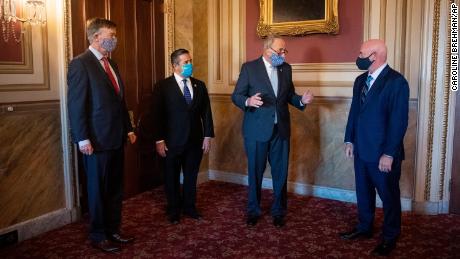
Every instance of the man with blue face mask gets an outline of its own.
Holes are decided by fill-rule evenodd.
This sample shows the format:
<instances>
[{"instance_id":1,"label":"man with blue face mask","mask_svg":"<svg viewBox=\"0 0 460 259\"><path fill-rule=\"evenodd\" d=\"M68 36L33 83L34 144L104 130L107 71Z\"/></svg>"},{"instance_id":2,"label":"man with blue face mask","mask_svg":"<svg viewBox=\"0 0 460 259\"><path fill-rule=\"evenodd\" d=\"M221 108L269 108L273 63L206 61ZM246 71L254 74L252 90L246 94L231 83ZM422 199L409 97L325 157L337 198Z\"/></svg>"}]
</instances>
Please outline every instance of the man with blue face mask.
<instances>
[{"instance_id":1,"label":"man with blue face mask","mask_svg":"<svg viewBox=\"0 0 460 259\"><path fill-rule=\"evenodd\" d=\"M84 168L87 176L88 202L90 218L90 239L93 246L107 252L114 252L120 250L120 244L130 243L134 238L120 235L123 180L124 145L127 139L132 143L136 142L136 137L133 131L125 101L125 91L123 82L115 62L109 58L109 54L116 48L116 25L112 21L101 18L95 18L87 21L87 36L90 43L89 49L72 60L69 65L68 76L68 108L72 137L78 145L83 157Z\"/></svg>"},{"instance_id":2,"label":"man with blue face mask","mask_svg":"<svg viewBox=\"0 0 460 259\"><path fill-rule=\"evenodd\" d=\"M178 224L182 214L197 220L202 217L196 207L196 190L197 178L203 153L207 155L211 146L211 140L214 136L213 121L208 93L204 82L192 77L193 69L192 60L188 51L184 49L177 49L171 55L171 63L174 71L173 75L157 83L154 90L152 111L153 115L153 135L156 142L156 151L160 156L165 158L165 189L167 201L167 217L171 224ZM182 170L183 176L183 187L181 191L180 174Z\"/></svg>"},{"instance_id":3,"label":"man with blue face mask","mask_svg":"<svg viewBox=\"0 0 460 259\"><path fill-rule=\"evenodd\" d=\"M274 199L271 210L274 226L279 227L284 226L287 206L287 178L289 154L290 124L289 104L301 110L305 109L306 105L312 102L313 96L308 90L301 96L296 94L292 80L292 70L290 65L285 62L285 57L287 53L285 41L279 37L269 37L264 42L263 55L257 59L243 64L232 98L233 103L244 112L243 127L244 144L248 161L248 180L249 186L246 222L248 226L256 225L261 214L260 204L261 194L261 186L267 161L270 162L273 185Z\"/></svg>"},{"instance_id":4,"label":"man with blue face mask","mask_svg":"<svg viewBox=\"0 0 460 259\"><path fill-rule=\"evenodd\" d=\"M357 225L349 231L339 234L343 239L352 240L372 237L376 202L376 193L378 193L383 204L384 218L381 242L373 249L373 254L377 255L386 256L396 247L396 243L401 231L401 208L399 182L401 171L401 164L404 157L404 149L403 140L408 124L408 114L409 92L408 82L401 74L389 67L387 63L387 49L385 43L381 40L374 39L363 42L356 64L359 69L367 71L356 78L353 89L353 96L345 136L345 153L347 157L354 159L355 175L355 183L359 219Z\"/></svg>"}]
</instances>

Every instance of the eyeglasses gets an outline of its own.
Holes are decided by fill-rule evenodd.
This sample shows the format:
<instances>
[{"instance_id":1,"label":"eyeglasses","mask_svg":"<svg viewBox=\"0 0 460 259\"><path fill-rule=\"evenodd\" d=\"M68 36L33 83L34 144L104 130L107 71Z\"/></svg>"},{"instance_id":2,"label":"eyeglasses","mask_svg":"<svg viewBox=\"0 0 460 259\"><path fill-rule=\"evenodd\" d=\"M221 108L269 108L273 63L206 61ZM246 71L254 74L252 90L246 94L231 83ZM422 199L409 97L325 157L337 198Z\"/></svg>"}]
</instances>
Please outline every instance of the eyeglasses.
<instances>
[{"instance_id":1,"label":"eyeglasses","mask_svg":"<svg viewBox=\"0 0 460 259\"><path fill-rule=\"evenodd\" d=\"M288 50L283 48L280 48L279 51L277 51L274 49L270 47L271 51L272 50L279 55L282 54L286 55L288 54Z\"/></svg>"}]
</instances>

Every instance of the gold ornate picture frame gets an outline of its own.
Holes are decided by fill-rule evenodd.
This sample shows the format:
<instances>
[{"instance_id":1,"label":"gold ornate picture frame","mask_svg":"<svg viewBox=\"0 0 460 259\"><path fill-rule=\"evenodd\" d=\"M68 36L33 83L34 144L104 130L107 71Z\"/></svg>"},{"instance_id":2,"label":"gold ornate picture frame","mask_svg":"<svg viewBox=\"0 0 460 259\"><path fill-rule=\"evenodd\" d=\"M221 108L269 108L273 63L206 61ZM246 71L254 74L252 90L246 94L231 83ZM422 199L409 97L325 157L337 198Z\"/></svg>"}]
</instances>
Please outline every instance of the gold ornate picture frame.
<instances>
[{"instance_id":1,"label":"gold ornate picture frame","mask_svg":"<svg viewBox=\"0 0 460 259\"><path fill-rule=\"evenodd\" d=\"M303 4L299 3L303 1L287 0L259 0L260 6L260 17L257 29L257 34L263 38L270 35L285 36L300 36L318 33L336 34L339 32L338 11L338 0L308 0ZM291 16L289 13L295 11Z\"/></svg>"}]
</instances>

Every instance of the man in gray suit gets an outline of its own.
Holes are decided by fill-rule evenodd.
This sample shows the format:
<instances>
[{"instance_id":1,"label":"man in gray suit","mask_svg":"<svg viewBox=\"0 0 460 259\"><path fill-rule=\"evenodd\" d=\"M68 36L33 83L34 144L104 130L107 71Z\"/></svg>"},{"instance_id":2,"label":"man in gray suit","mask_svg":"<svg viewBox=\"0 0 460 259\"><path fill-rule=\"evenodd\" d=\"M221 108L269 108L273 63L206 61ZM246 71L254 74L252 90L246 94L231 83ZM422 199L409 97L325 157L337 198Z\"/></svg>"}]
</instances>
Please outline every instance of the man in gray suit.
<instances>
[{"instance_id":1,"label":"man in gray suit","mask_svg":"<svg viewBox=\"0 0 460 259\"><path fill-rule=\"evenodd\" d=\"M313 99L313 95L308 91L301 96L296 94L292 80L292 73L291 66L284 61L287 53L285 41L279 37L269 37L264 42L263 55L257 59L243 64L236 86L232 95L232 102L244 111L243 128L244 143L248 161L248 175L249 187L246 225L251 226L256 225L261 213L260 206L261 186L267 160L270 164L273 183L274 199L271 210L274 225L278 228L285 225L284 217L286 213L287 197L286 189L289 155L290 118L288 103L302 111Z\"/></svg>"}]
</instances>

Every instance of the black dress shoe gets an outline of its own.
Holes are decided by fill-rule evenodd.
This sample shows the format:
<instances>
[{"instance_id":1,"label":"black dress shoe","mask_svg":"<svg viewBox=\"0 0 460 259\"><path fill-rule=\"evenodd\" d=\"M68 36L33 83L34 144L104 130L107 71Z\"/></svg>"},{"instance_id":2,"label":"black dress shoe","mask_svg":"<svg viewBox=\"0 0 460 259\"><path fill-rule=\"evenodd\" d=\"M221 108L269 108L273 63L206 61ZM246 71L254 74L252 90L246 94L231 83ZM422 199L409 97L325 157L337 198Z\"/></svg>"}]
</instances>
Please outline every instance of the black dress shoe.
<instances>
[{"instance_id":1,"label":"black dress shoe","mask_svg":"<svg viewBox=\"0 0 460 259\"><path fill-rule=\"evenodd\" d=\"M194 210L190 211L184 211L183 214L193 219L199 220L203 217L202 216L198 211Z\"/></svg>"},{"instance_id":2,"label":"black dress shoe","mask_svg":"<svg viewBox=\"0 0 460 259\"><path fill-rule=\"evenodd\" d=\"M248 225L246 226L254 226L256 225L259 218L258 216L250 215L247 218L246 224Z\"/></svg>"},{"instance_id":3,"label":"black dress shoe","mask_svg":"<svg viewBox=\"0 0 460 259\"><path fill-rule=\"evenodd\" d=\"M384 240L376 246L372 252L372 255L379 256L388 256L393 249L395 249L396 245L396 241L394 240Z\"/></svg>"},{"instance_id":4,"label":"black dress shoe","mask_svg":"<svg viewBox=\"0 0 460 259\"><path fill-rule=\"evenodd\" d=\"M175 225L179 223L180 217L178 214L170 214L172 215L168 215L168 220L171 224Z\"/></svg>"},{"instance_id":5,"label":"black dress shoe","mask_svg":"<svg viewBox=\"0 0 460 259\"><path fill-rule=\"evenodd\" d=\"M99 249L105 252L114 253L115 253L121 250L120 246L111 242L108 240L101 240L103 241L95 242L91 242L91 245L95 248Z\"/></svg>"},{"instance_id":6,"label":"black dress shoe","mask_svg":"<svg viewBox=\"0 0 460 259\"><path fill-rule=\"evenodd\" d=\"M372 238L372 232L370 231L361 231L355 228L353 230L346 232L341 233L339 234L342 239L349 240L353 240L359 238L368 239Z\"/></svg>"},{"instance_id":7,"label":"black dress shoe","mask_svg":"<svg viewBox=\"0 0 460 259\"><path fill-rule=\"evenodd\" d=\"M116 243L125 244L133 242L135 238L134 237L122 236L119 234L113 234L109 236L109 240Z\"/></svg>"},{"instance_id":8,"label":"black dress shoe","mask_svg":"<svg viewBox=\"0 0 460 259\"><path fill-rule=\"evenodd\" d=\"M276 216L274 217L273 218L273 225L276 227L280 228L284 226L285 224L284 217L282 216Z\"/></svg>"}]
</instances>

